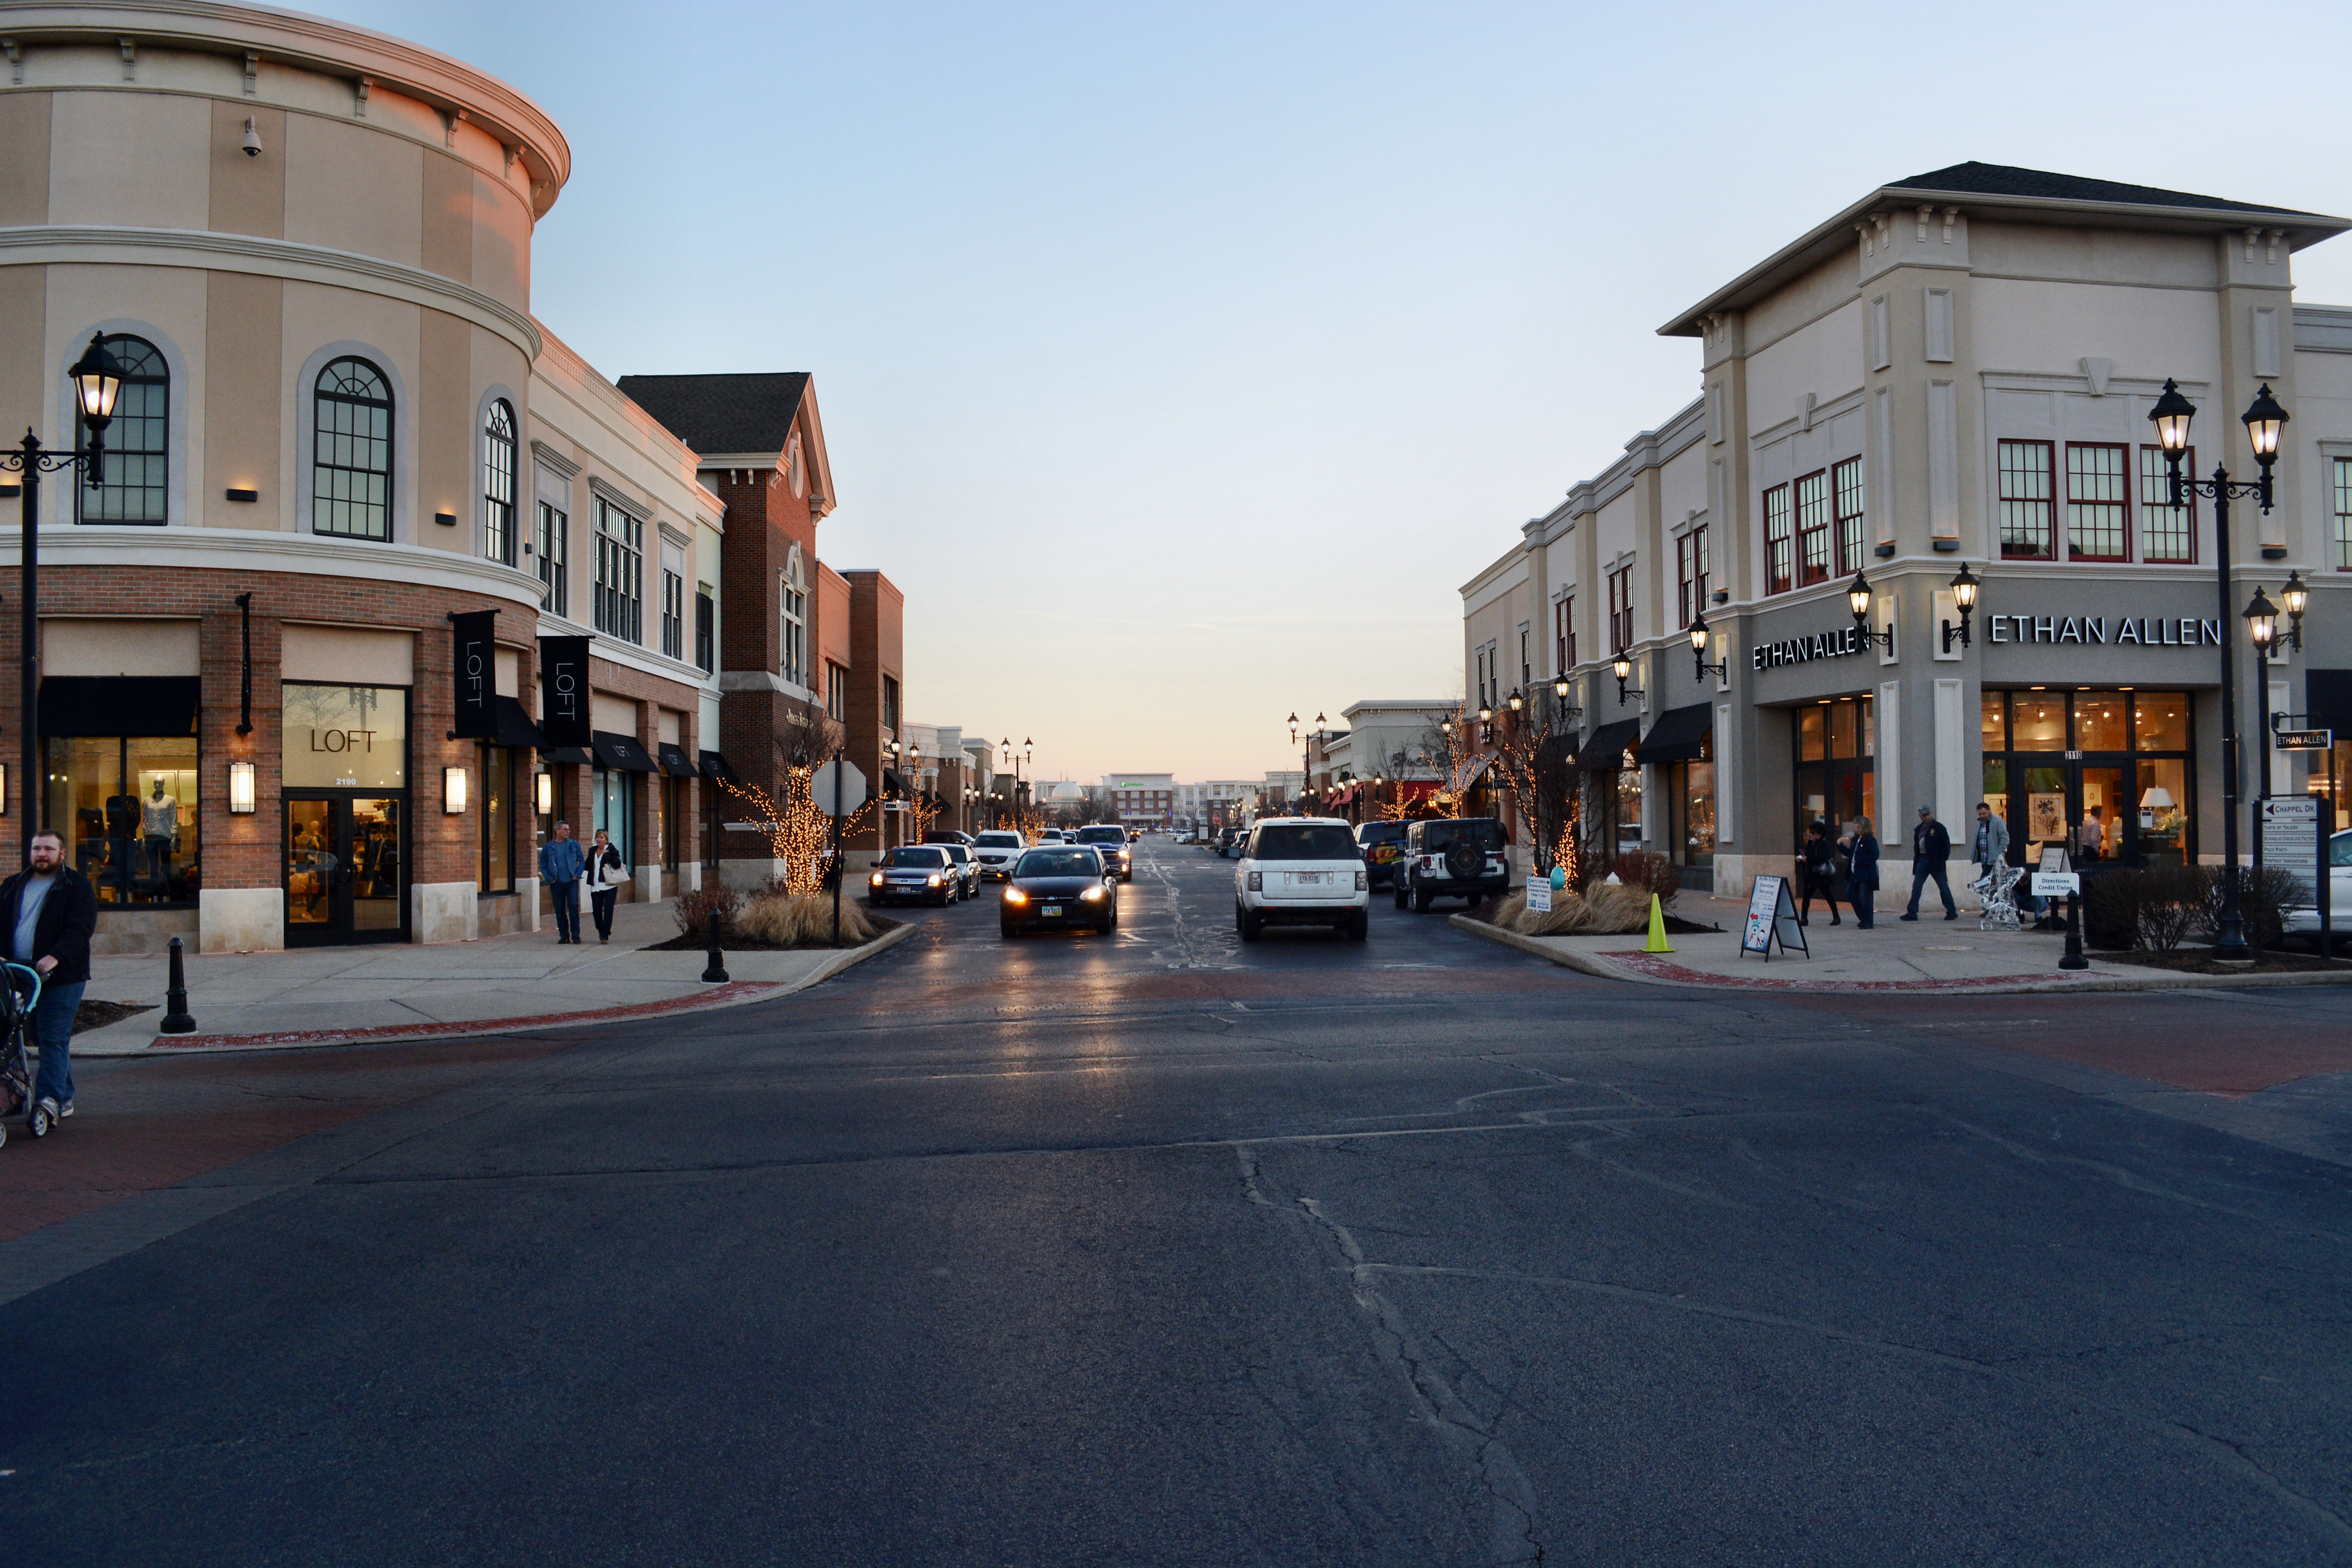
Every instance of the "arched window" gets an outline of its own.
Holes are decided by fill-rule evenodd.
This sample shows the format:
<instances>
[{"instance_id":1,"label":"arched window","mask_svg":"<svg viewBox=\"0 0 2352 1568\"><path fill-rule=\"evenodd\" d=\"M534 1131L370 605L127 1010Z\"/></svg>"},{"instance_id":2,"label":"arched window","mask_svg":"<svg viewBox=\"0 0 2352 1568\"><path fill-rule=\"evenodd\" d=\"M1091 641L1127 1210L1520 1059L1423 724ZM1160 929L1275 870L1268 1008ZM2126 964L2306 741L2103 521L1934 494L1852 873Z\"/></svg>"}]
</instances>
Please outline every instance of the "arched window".
<instances>
[{"instance_id":1,"label":"arched window","mask_svg":"<svg viewBox=\"0 0 2352 1568\"><path fill-rule=\"evenodd\" d=\"M102 487L94 490L83 483L73 484L79 522L164 523L167 520L169 372L162 354L152 343L132 335L107 334L103 345L123 365L124 376L112 421L103 434ZM76 420L78 450L87 448L87 433Z\"/></svg>"},{"instance_id":2,"label":"arched window","mask_svg":"<svg viewBox=\"0 0 2352 1568\"><path fill-rule=\"evenodd\" d=\"M392 538L393 400L383 375L373 366L354 357L333 360L321 371L315 388L313 526L317 533L383 541Z\"/></svg>"},{"instance_id":3,"label":"arched window","mask_svg":"<svg viewBox=\"0 0 2352 1568\"><path fill-rule=\"evenodd\" d=\"M515 564L516 537L516 449L513 411L500 399L490 404L484 433L485 551L487 557L509 565Z\"/></svg>"}]
</instances>

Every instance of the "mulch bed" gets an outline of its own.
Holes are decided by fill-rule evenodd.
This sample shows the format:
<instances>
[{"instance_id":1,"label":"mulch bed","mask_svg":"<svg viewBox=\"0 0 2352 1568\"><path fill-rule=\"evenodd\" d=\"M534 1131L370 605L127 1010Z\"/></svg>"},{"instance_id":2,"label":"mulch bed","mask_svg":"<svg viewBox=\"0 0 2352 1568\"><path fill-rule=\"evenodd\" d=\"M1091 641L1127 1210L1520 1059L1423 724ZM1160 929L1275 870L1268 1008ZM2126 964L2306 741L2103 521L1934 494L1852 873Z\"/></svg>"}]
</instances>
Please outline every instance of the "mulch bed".
<instances>
[{"instance_id":1,"label":"mulch bed","mask_svg":"<svg viewBox=\"0 0 2352 1568\"><path fill-rule=\"evenodd\" d=\"M2352 979L2352 962L2343 959L2323 960L2315 954L2287 952L2264 952L2254 964L2214 963L2207 948L2184 948L2168 953L2141 951L2114 952L2092 949L2086 952L2101 962L2160 969L2179 973L2219 976L2322 971L2340 973Z\"/></svg>"},{"instance_id":2,"label":"mulch bed","mask_svg":"<svg viewBox=\"0 0 2352 1568\"><path fill-rule=\"evenodd\" d=\"M86 998L79 1004L72 1033L77 1034L104 1026L142 1013L157 1010L155 1004L131 1005Z\"/></svg>"},{"instance_id":3,"label":"mulch bed","mask_svg":"<svg viewBox=\"0 0 2352 1568\"><path fill-rule=\"evenodd\" d=\"M833 948L835 944L824 942L794 943L780 943L730 935L722 938L720 944L723 952L821 951ZM709 943L706 938L682 934L662 942L650 944L637 950L652 952L667 951L707 952ZM868 914L866 918L875 930L873 940L877 940L903 922ZM837 946L845 950L866 945L861 942L845 940Z\"/></svg>"}]
</instances>

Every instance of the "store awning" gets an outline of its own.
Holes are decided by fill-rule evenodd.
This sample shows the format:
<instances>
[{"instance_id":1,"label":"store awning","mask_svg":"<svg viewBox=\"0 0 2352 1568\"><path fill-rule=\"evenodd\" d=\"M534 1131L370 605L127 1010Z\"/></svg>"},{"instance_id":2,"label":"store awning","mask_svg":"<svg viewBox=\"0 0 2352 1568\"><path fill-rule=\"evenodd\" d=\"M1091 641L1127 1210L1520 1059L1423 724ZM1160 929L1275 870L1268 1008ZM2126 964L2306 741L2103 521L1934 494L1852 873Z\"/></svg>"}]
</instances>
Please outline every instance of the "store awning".
<instances>
[{"instance_id":1,"label":"store awning","mask_svg":"<svg viewBox=\"0 0 2352 1568\"><path fill-rule=\"evenodd\" d=\"M703 750L698 754L702 777L732 783L736 781L736 774L728 762L719 752Z\"/></svg>"},{"instance_id":2,"label":"store awning","mask_svg":"<svg viewBox=\"0 0 2352 1568\"><path fill-rule=\"evenodd\" d=\"M541 761L554 763L585 765L593 765L596 760L586 748L572 746L552 746L541 748L540 756Z\"/></svg>"},{"instance_id":3,"label":"store awning","mask_svg":"<svg viewBox=\"0 0 2352 1568\"><path fill-rule=\"evenodd\" d=\"M494 733L488 738L492 744L518 748L541 748L542 738L536 724L516 698L499 694L493 703Z\"/></svg>"},{"instance_id":4,"label":"store awning","mask_svg":"<svg viewBox=\"0 0 2352 1568\"><path fill-rule=\"evenodd\" d=\"M1344 806L1353 803L1359 794L1359 785L1354 783L1349 783L1329 797L1328 804L1334 806Z\"/></svg>"},{"instance_id":5,"label":"store awning","mask_svg":"<svg viewBox=\"0 0 2352 1568\"><path fill-rule=\"evenodd\" d=\"M648 773L657 771L656 764L635 738L619 732L592 731L592 749L597 764L607 769Z\"/></svg>"},{"instance_id":6,"label":"store awning","mask_svg":"<svg viewBox=\"0 0 2352 1568\"><path fill-rule=\"evenodd\" d=\"M683 777L696 776L698 770L681 747L672 743L662 742L657 745L656 753L662 771L671 776Z\"/></svg>"},{"instance_id":7,"label":"store awning","mask_svg":"<svg viewBox=\"0 0 2352 1568\"><path fill-rule=\"evenodd\" d=\"M1388 787L1393 801L1400 803L1427 799L1437 791L1438 785L1436 780L1395 780Z\"/></svg>"},{"instance_id":8,"label":"store awning","mask_svg":"<svg viewBox=\"0 0 2352 1568\"><path fill-rule=\"evenodd\" d=\"M908 794L902 779L894 770L886 768L882 771L886 796L903 797Z\"/></svg>"},{"instance_id":9,"label":"store awning","mask_svg":"<svg viewBox=\"0 0 2352 1568\"><path fill-rule=\"evenodd\" d=\"M40 733L57 737L182 737L195 733L202 680L194 677L52 677L42 679L37 706Z\"/></svg>"},{"instance_id":10,"label":"store awning","mask_svg":"<svg viewBox=\"0 0 2352 1568\"><path fill-rule=\"evenodd\" d=\"M1622 767L1624 753L1638 743L1640 736L1640 721L1637 717L1602 725L1590 737L1578 755L1577 766L1587 771L1614 772Z\"/></svg>"},{"instance_id":11,"label":"store awning","mask_svg":"<svg viewBox=\"0 0 2352 1568\"><path fill-rule=\"evenodd\" d=\"M1466 760L1455 769L1449 793L1457 796L1466 792L1485 773L1495 760L1491 755L1480 754Z\"/></svg>"},{"instance_id":12,"label":"store awning","mask_svg":"<svg viewBox=\"0 0 2352 1568\"><path fill-rule=\"evenodd\" d=\"M1713 710L1710 704L1701 703L1665 710L1635 750L1636 761L1644 764L1699 759L1705 755L1712 739Z\"/></svg>"}]
</instances>

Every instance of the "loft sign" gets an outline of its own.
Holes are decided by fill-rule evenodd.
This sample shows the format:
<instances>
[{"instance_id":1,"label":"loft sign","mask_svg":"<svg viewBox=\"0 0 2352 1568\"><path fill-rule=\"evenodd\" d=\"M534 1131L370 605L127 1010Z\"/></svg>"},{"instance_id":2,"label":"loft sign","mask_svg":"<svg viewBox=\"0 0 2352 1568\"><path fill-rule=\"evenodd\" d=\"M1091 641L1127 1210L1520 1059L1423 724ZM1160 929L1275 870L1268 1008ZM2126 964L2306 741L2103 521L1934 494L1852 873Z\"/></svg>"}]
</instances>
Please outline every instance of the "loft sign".
<instances>
[{"instance_id":1,"label":"loft sign","mask_svg":"<svg viewBox=\"0 0 2352 1568\"><path fill-rule=\"evenodd\" d=\"M1757 671L1861 652L1860 628L1850 626L1840 630L1753 646L1751 652L1751 668Z\"/></svg>"},{"instance_id":2,"label":"loft sign","mask_svg":"<svg viewBox=\"0 0 2352 1568\"><path fill-rule=\"evenodd\" d=\"M2022 615L1993 615L1987 617L1988 640L1994 645L2069 643L2154 647L2218 647L2221 643L2220 621L2186 617L2033 616Z\"/></svg>"}]
</instances>

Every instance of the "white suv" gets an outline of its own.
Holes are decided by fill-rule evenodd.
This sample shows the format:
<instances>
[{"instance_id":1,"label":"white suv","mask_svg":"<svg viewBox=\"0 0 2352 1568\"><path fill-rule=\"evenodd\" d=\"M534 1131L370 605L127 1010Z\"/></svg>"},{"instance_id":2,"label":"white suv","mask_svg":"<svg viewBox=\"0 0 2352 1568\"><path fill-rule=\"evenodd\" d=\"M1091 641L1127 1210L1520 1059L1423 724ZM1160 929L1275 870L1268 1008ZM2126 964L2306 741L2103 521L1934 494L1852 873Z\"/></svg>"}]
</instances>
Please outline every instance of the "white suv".
<instances>
[{"instance_id":1,"label":"white suv","mask_svg":"<svg viewBox=\"0 0 2352 1568\"><path fill-rule=\"evenodd\" d=\"M1235 881L1237 931L1244 942L1256 942L1265 924L1326 924L1359 942L1366 939L1369 929L1369 876L1349 825L1340 818L1274 818L1258 823L1240 848Z\"/></svg>"},{"instance_id":2,"label":"white suv","mask_svg":"<svg viewBox=\"0 0 2352 1568\"><path fill-rule=\"evenodd\" d=\"M976 838L972 853L979 865L982 879L1009 880L1012 868L1028 846L1024 836L1015 830L993 829L981 832Z\"/></svg>"}]
</instances>

